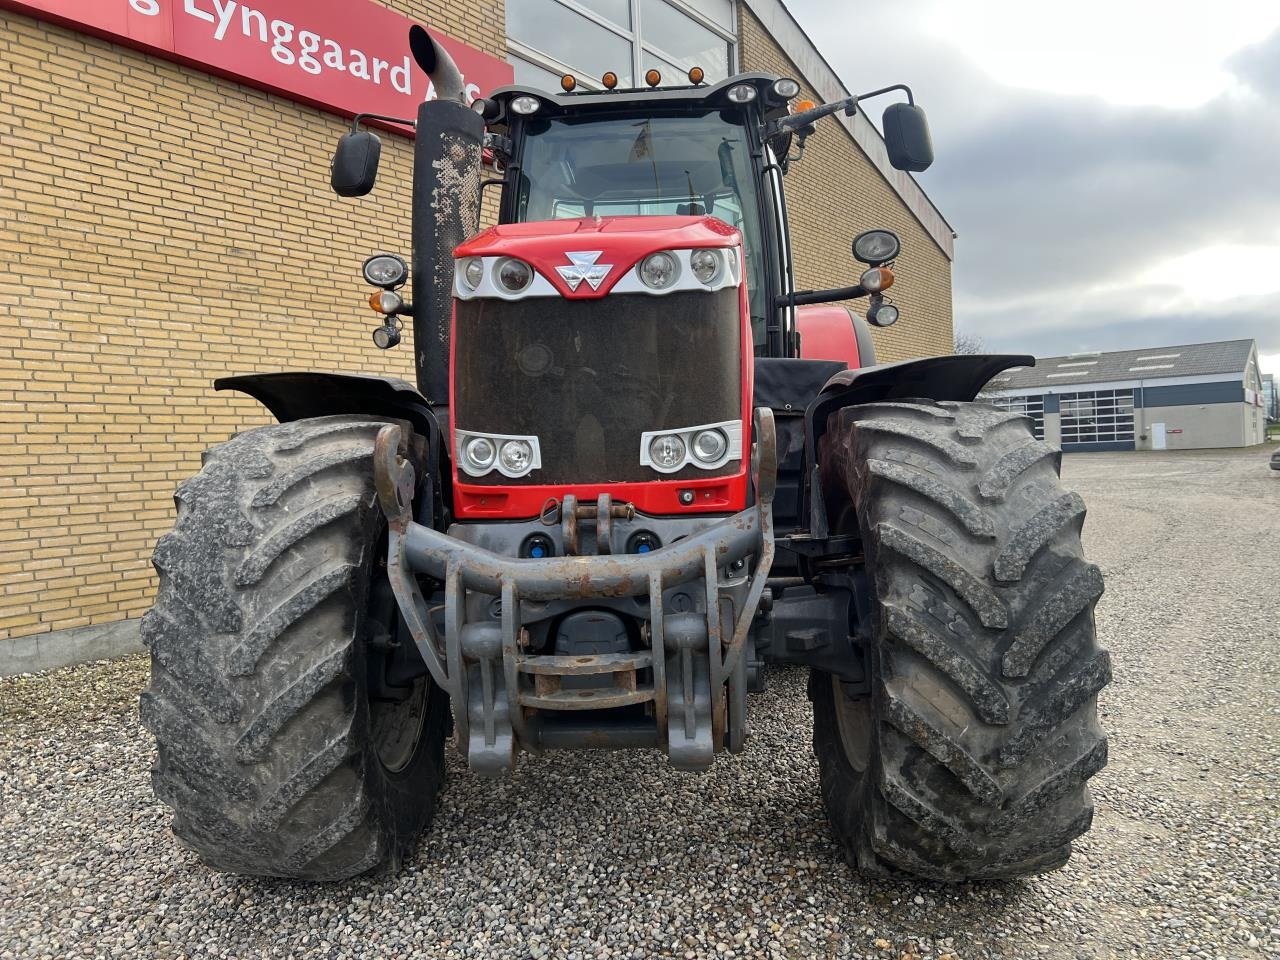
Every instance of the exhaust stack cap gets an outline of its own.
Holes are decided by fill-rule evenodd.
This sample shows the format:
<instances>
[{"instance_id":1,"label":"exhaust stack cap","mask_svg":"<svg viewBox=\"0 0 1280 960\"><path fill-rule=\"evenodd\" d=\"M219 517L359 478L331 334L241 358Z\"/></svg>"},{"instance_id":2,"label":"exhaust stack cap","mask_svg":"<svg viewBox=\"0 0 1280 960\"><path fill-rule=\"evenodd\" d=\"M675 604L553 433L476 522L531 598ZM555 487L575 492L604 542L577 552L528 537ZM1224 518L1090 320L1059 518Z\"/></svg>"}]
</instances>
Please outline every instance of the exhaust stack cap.
<instances>
[{"instance_id":1,"label":"exhaust stack cap","mask_svg":"<svg viewBox=\"0 0 1280 960\"><path fill-rule=\"evenodd\" d=\"M455 100L466 105L465 85L459 68L444 47L432 38L426 29L416 24L410 28L409 42L412 54L419 67L427 74L435 88L437 98L444 100Z\"/></svg>"}]
</instances>

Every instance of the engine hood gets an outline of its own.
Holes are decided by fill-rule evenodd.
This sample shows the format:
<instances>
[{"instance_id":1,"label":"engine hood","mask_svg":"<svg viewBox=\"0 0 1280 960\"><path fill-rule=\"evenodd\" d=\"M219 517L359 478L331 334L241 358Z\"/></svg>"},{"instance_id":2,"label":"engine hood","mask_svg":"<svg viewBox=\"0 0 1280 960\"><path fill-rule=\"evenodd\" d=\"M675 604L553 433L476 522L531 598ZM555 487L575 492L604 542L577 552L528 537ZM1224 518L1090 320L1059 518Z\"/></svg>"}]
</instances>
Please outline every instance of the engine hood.
<instances>
[{"instance_id":1,"label":"engine hood","mask_svg":"<svg viewBox=\"0 0 1280 960\"><path fill-rule=\"evenodd\" d=\"M595 217L499 225L486 230L455 248L454 259L477 257L516 257L528 263L564 297L572 299L597 299L605 296L641 259L657 251L702 248L731 248L741 246L741 233L715 216L641 216ZM613 267L597 289L583 283L572 289L558 269L585 255L593 261Z\"/></svg>"}]
</instances>

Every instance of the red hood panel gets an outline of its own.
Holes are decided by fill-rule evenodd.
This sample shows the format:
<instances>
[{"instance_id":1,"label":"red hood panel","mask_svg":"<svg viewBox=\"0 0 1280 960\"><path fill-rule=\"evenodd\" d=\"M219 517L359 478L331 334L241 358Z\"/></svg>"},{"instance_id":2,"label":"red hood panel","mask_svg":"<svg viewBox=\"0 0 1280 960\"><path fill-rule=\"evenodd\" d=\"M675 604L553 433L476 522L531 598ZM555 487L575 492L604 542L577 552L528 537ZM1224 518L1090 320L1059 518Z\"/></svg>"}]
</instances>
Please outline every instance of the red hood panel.
<instances>
[{"instance_id":1,"label":"red hood panel","mask_svg":"<svg viewBox=\"0 0 1280 960\"><path fill-rule=\"evenodd\" d=\"M739 246L740 232L717 218L709 216L625 216L570 219L499 225L486 230L456 247L454 258L506 256L517 257L529 263L565 297L577 299L597 299L608 294L616 282L644 257L659 250L728 247ZM595 262L613 266L598 291L584 283L572 292L555 268L571 263L566 253L600 253Z\"/></svg>"}]
</instances>

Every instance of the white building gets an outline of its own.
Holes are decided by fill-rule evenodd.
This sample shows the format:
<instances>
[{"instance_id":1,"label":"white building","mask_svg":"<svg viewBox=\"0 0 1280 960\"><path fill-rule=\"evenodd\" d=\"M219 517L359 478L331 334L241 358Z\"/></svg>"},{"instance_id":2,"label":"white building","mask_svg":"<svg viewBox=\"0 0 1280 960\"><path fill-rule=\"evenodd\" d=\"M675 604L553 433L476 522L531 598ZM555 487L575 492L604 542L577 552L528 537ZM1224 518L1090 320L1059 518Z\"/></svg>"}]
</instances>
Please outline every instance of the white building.
<instances>
[{"instance_id":1,"label":"white building","mask_svg":"<svg viewBox=\"0 0 1280 960\"><path fill-rule=\"evenodd\" d=\"M1039 359L1035 367L1014 368L994 378L985 391L999 407L1025 412L1036 421L1036 436L1061 446L1064 451L1204 448L1249 446L1265 441L1265 411L1256 342L1250 339L1118 351L1085 353Z\"/></svg>"}]
</instances>

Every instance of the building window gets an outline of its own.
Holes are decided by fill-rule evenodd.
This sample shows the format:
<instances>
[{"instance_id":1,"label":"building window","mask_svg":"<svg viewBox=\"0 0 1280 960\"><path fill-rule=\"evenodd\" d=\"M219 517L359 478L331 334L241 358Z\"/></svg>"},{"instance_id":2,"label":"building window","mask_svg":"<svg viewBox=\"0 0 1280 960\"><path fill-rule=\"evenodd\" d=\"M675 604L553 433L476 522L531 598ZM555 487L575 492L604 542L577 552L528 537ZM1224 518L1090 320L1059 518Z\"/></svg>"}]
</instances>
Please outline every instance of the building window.
<instances>
[{"instance_id":1,"label":"building window","mask_svg":"<svg viewBox=\"0 0 1280 960\"><path fill-rule=\"evenodd\" d=\"M520 0L507 3L508 58L514 67L516 83L558 92L560 76L571 72L584 88L601 89L599 78L610 70L618 75L620 86L641 86L644 73L654 67L662 73L664 85L686 83L687 70L698 65L704 70L706 81L714 83L731 75L735 68L736 41L734 0L700 0L695 4L686 0Z\"/></svg>"},{"instance_id":2,"label":"building window","mask_svg":"<svg viewBox=\"0 0 1280 960\"><path fill-rule=\"evenodd\" d=\"M1134 441L1134 410L1132 389L1122 390L1106 390L1061 394L1060 401L1062 444L1126 441Z\"/></svg>"},{"instance_id":3,"label":"building window","mask_svg":"<svg viewBox=\"0 0 1280 960\"><path fill-rule=\"evenodd\" d=\"M1022 414L1032 419L1033 423L1033 432L1036 439L1044 439L1044 423L1043 396L1002 396L992 398L992 403L996 408Z\"/></svg>"}]
</instances>

